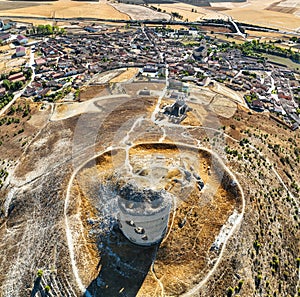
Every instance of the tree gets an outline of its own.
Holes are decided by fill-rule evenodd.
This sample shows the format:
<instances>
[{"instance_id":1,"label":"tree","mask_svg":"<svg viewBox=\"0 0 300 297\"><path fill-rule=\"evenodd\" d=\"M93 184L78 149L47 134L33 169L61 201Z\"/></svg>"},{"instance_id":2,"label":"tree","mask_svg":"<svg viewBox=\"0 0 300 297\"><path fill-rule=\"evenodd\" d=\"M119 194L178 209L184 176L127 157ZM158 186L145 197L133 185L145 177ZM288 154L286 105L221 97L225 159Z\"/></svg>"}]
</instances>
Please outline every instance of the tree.
<instances>
[{"instance_id":1,"label":"tree","mask_svg":"<svg viewBox=\"0 0 300 297\"><path fill-rule=\"evenodd\" d=\"M11 90L16 91L16 90L20 90L23 86L24 85L22 81L16 81L16 82L11 84Z\"/></svg>"},{"instance_id":2,"label":"tree","mask_svg":"<svg viewBox=\"0 0 300 297\"><path fill-rule=\"evenodd\" d=\"M233 296L234 290L232 287L229 287L227 290L227 297L229 297Z\"/></svg>"},{"instance_id":3,"label":"tree","mask_svg":"<svg viewBox=\"0 0 300 297\"><path fill-rule=\"evenodd\" d=\"M37 34L43 34L44 28L44 26L42 25L38 25L36 29Z\"/></svg>"},{"instance_id":4,"label":"tree","mask_svg":"<svg viewBox=\"0 0 300 297\"><path fill-rule=\"evenodd\" d=\"M46 285L44 289L46 293L47 291L47 294L50 290L50 286L48 285Z\"/></svg>"},{"instance_id":5,"label":"tree","mask_svg":"<svg viewBox=\"0 0 300 297\"><path fill-rule=\"evenodd\" d=\"M173 18L177 18L181 19L184 17L177 12L171 12L171 14Z\"/></svg>"},{"instance_id":6,"label":"tree","mask_svg":"<svg viewBox=\"0 0 300 297\"><path fill-rule=\"evenodd\" d=\"M10 90L11 86L11 84L9 80L5 79L4 79L2 83L2 84L5 88L6 90Z\"/></svg>"},{"instance_id":7,"label":"tree","mask_svg":"<svg viewBox=\"0 0 300 297\"><path fill-rule=\"evenodd\" d=\"M37 271L37 275L38 277L42 277L43 275L43 271L44 270L40 269Z\"/></svg>"},{"instance_id":8,"label":"tree","mask_svg":"<svg viewBox=\"0 0 300 297\"><path fill-rule=\"evenodd\" d=\"M48 24L46 25L38 25L35 29L37 34L46 35L50 35L54 33L58 33L59 27L55 26L52 26Z\"/></svg>"},{"instance_id":9,"label":"tree","mask_svg":"<svg viewBox=\"0 0 300 297\"><path fill-rule=\"evenodd\" d=\"M31 78L32 74L32 70L33 69L29 68L24 72L24 75L27 81L28 80Z\"/></svg>"},{"instance_id":10,"label":"tree","mask_svg":"<svg viewBox=\"0 0 300 297\"><path fill-rule=\"evenodd\" d=\"M255 277L255 285L257 289L259 286L260 286L262 278L262 276L259 272Z\"/></svg>"},{"instance_id":11,"label":"tree","mask_svg":"<svg viewBox=\"0 0 300 297\"><path fill-rule=\"evenodd\" d=\"M255 239L254 245L253 243L254 249L255 249L257 254L258 254L260 246L261 246L259 242L256 240Z\"/></svg>"},{"instance_id":12,"label":"tree","mask_svg":"<svg viewBox=\"0 0 300 297\"><path fill-rule=\"evenodd\" d=\"M45 27L46 34L49 35L53 34L53 27L51 25L47 24Z\"/></svg>"},{"instance_id":13,"label":"tree","mask_svg":"<svg viewBox=\"0 0 300 297\"><path fill-rule=\"evenodd\" d=\"M29 115L29 110L27 108L23 113L23 117L25 117Z\"/></svg>"},{"instance_id":14,"label":"tree","mask_svg":"<svg viewBox=\"0 0 300 297\"><path fill-rule=\"evenodd\" d=\"M244 283L243 279L242 281L241 279L238 284L238 291L240 291Z\"/></svg>"},{"instance_id":15,"label":"tree","mask_svg":"<svg viewBox=\"0 0 300 297\"><path fill-rule=\"evenodd\" d=\"M11 106L9 114L14 114L16 111L16 107L15 106Z\"/></svg>"},{"instance_id":16,"label":"tree","mask_svg":"<svg viewBox=\"0 0 300 297\"><path fill-rule=\"evenodd\" d=\"M291 41L296 42L297 42L298 38L294 36L290 38Z\"/></svg>"}]
</instances>

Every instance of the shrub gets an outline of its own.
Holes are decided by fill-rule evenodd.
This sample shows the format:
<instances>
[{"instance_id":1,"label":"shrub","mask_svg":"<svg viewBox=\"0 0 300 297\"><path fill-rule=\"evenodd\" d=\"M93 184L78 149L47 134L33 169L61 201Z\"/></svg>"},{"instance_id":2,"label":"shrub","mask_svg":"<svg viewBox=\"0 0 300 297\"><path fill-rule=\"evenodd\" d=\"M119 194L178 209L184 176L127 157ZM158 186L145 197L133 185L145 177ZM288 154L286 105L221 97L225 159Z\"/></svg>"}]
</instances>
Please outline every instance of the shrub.
<instances>
[{"instance_id":1,"label":"shrub","mask_svg":"<svg viewBox=\"0 0 300 297\"><path fill-rule=\"evenodd\" d=\"M227 290L227 297L229 297L233 296L234 290L232 287L229 287Z\"/></svg>"},{"instance_id":2,"label":"shrub","mask_svg":"<svg viewBox=\"0 0 300 297\"><path fill-rule=\"evenodd\" d=\"M240 291L244 283L244 280L240 280L238 284L238 288Z\"/></svg>"},{"instance_id":3,"label":"shrub","mask_svg":"<svg viewBox=\"0 0 300 297\"><path fill-rule=\"evenodd\" d=\"M50 286L48 285L46 285L44 289L47 293L48 292L50 291Z\"/></svg>"}]
</instances>

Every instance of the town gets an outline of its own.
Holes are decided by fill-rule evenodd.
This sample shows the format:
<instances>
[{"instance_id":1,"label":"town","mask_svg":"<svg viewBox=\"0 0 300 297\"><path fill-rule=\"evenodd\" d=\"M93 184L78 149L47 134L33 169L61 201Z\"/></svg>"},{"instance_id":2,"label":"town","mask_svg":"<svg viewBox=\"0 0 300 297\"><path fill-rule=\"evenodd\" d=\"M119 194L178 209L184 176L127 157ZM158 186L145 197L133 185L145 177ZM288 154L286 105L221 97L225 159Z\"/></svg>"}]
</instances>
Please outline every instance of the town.
<instances>
[{"instance_id":1,"label":"town","mask_svg":"<svg viewBox=\"0 0 300 297\"><path fill-rule=\"evenodd\" d=\"M188 28L174 29L169 26L152 26L128 25L116 26L100 24L81 24L77 22L63 29L48 25L40 25L36 27L30 24L4 20L1 24L0 40L1 44L1 59L4 65L1 70L0 95L0 107L4 108L12 102L21 96L36 101L55 102L63 99L69 93L68 100L79 100L80 89L93 81L96 74L117 69L134 67L141 69L134 79L141 81L152 81L165 83L167 74L168 88L175 90L188 96L190 84L211 88L218 81L234 91L242 93L245 101L250 109L260 112L269 112L273 119L293 130L298 129L300 122L300 95L299 72L289 68L282 64L269 61L265 58L245 54L242 47L234 42L228 41L220 35L213 36L193 27ZM245 41L251 45L257 45L257 40Z\"/></svg>"}]
</instances>

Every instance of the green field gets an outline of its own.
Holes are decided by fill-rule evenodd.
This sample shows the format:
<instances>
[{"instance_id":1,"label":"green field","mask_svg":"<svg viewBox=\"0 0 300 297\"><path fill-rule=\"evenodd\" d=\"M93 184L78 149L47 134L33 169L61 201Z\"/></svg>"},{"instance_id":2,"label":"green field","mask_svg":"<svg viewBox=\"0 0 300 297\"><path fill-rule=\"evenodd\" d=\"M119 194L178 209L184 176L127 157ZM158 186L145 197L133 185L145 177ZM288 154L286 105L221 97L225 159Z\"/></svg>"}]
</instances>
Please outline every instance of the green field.
<instances>
[{"instance_id":1,"label":"green field","mask_svg":"<svg viewBox=\"0 0 300 297\"><path fill-rule=\"evenodd\" d=\"M263 54L262 56L266 57L269 60L267 61L279 63L285 65L291 69L295 71L300 72L300 64L298 63L296 63L291 60L287 58L277 56L268 54Z\"/></svg>"}]
</instances>

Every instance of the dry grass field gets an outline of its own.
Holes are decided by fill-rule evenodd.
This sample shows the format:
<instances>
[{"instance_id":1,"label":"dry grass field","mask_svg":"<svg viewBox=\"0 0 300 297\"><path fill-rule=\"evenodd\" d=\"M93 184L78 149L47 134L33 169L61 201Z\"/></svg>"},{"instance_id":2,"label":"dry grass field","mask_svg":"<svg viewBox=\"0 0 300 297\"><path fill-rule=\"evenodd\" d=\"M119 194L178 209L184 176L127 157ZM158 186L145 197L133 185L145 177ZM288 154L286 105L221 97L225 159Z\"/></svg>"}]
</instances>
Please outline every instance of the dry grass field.
<instances>
[{"instance_id":1,"label":"dry grass field","mask_svg":"<svg viewBox=\"0 0 300 297\"><path fill-rule=\"evenodd\" d=\"M224 2L212 4L213 5L222 8L220 12L230 16L239 21L265 26L273 27L281 29L300 29L300 24L299 11L300 13L299 1L293 0L282 1L270 0L263 1L257 0L248 0L247 3L228 3ZM228 10L224 10L225 7Z\"/></svg>"},{"instance_id":2,"label":"dry grass field","mask_svg":"<svg viewBox=\"0 0 300 297\"><path fill-rule=\"evenodd\" d=\"M143 6L137 5L128 4L120 3L115 3L111 5L117 9L117 10L130 16L131 19L141 20L152 19L164 19L168 20L170 19L170 15L166 13L158 12L149 8Z\"/></svg>"},{"instance_id":3,"label":"dry grass field","mask_svg":"<svg viewBox=\"0 0 300 297\"><path fill-rule=\"evenodd\" d=\"M173 224L170 219L168 235L160 247L155 264L155 275L160 278L167 296L179 296L184 290L193 285L193 281L202 276L210 267L208 258L215 256L214 252L208 250L220 231L220 227L226 222L234 208L238 209L240 205L240 199L225 189L217 174L217 168L209 169L212 164L211 156L207 151L194 150L169 144L140 144L130 149L129 156L134 172L143 171L141 175L135 177L136 181L145 182L145 176L149 176L150 184L153 177L158 188L166 187L178 198L176 208L173 214ZM114 153L105 153L86 165L76 177L77 184L72 185L72 198L81 206L76 209L82 219L78 223L78 229L80 224L85 228L78 239L81 244L76 248L76 252L84 255L80 262L80 273L87 284L96 277L91 272L97 273L96 267L98 262L103 265L99 275L110 288L103 289L92 287L97 295L108 296L116 296L117 288L123 288L127 293L136 281L131 281L117 273L118 269L115 264L120 258L124 261L123 250L127 251L126 256L131 265L129 273L134 273L137 280L143 267L142 257L147 257L147 251L145 247L142 254L137 258L135 254L131 256L134 247L124 239L119 238L116 245L110 242L109 248L114 251L113 257L110 256L108 264L106 252L104 248L106 239L99 233L102 243L89 249L89 235L96 229L86 223L92 216L94 220L101 220L107 204L113 205L114 200L101 200L103 214L94 207L99 204L98 192L100 183L105 184L108 180L116 182L116 172L126 174L123 170L126 154L120 150L114 150ZM191 164L207 185L206 189L200 192L198 188L183 189L173 180L184 178L181 170L181 162ZM148 273L147 277L137 296L149 297L160 296L161 290L151 271L147 269L144 276ZM134 260L138 259L138 270L132 269ZM184 228L180 226L185 219L187 223ZM91 268L87 273L83 263ZM123 263L119 262L119 269L123 270ZM164 162L156 156L164 156ZM126 296L136 296L131 293ZM114 212L113 206L109 211ZM109 275L104 271L110 271Z\"/></svg>"},{"instance_id":4,"label":"dry grass field","mask_svg":"<svg viewBox=\"0 0 300 297\"><path fill-rule=\"evenodd\" d=\"M292 29L297 30L300 26L300 18L292 14L283 13L274 11L266 10L239 9L234 10L223 12L231 16L236 20L248 23L262 26L266 26L281 29L287 29L291 30Z\"/></svg>"},{"instance_id":5,"label":"dry grass field","mask_svg":"<svg viewBox=\"0 0 300 297\"><path fill-rule=\"evenodd\" d=\"M137 68L128 68L128 69L119 75L114 78L109 82L113 83L124 82L134 77L139 71L139 69Z\"/></svg>"},{"instance_id":6,"label":"dry grass field","mask_svg":"<svg viewBox=\"0 0 300 297\"><path fill-rule=\"evenodd\" d=\"M41 5L43 3L38 2L24 1L11 1L1 0L0 3L0 10L1 14L6 11L9 10L16 9L20 9L28 7L32 8L32 7ZM49 4L47 3L46 3L44 4Z\"/></svg>"},{"instance_id":7,"label":"dry grass field","mask_svg":"<svg viewBox=\"0 0 300 297\"><path fill-rule=\"evenodd\" d=\"M200 20L204 18L222 18L225 16L217 11L210 10L202 7L194 6L189 4L183 3L175 3L173 4L153 4L154 7L161 8L163 12L165 10L167 13L176 12L183 16L183 20L187 19L190 21L196 21ZM193 13L192 11L193 8Z\"/></svg>"},{"instance_id":8,"label":"dry grass field","mask_svg":"<svg viewBox=\"0 0 300 297\"><path fill-rule=\"evenodd\" d=\"M263 1L257 0L248 0L247 2L237 3L227 2L211 3L211 7L199 7L184 3L162 4L152 4L166 13L160 13L142 6L138 6L114 3L114 4L101 0L98 2L79 2L68 0L61 0L50 2L35 2L29 3L24 1L12 2L5 0L0 0L0 10L2 16L24 15L33 16L58 17L90 17L120 19L155 19L168 17L167 13L177 12L183 16L183 20L195 21L203 19L220 18L226 19L231 15L235 20L263 26L275 27L280 29L295 30L300 29L300 3L296 0L288 0L284 1L270 0Z\"/></svg>"},{"instance_id":9,"label":"dry grass field","mask_svg":"<svg viewBox=\"0 0 300 297\"><path fill-rule=\"evenodd\" d=\"M125 14L120 12L116 9L110 5L104 2L97 2L93 3L89 2L77 2L69 0L64 0L52 2L46 2L45 4L37 5L34 3L30 6L25 6L20 8L14 8L15 6L13 2L10 10L7 4L7 1L0 0L0 6L6 5L6 9L1 11L2 16L24 15L33 16L56 17L95 17L99 18L122 19L129 19L129 16Z\"/></svg>"},{"instance_id":10,"label":"dry grass field","mask_svg":"<svg viewBox=\"0 0 300 297\"><path fill-rule=\"evenodd\" d=\"M281 29L300 29L300 2L296 0L288 0L279 2L275 0L268 0L264 1L256 0L248 0L247 3L237 3L227 2L211 3L211 8L199 7L183 3L165 4L161 4L153 5L167 11L168 13L177 12L182 15L184 20L194 21L202 19L218 18L227 19L229 15L236 20L253 24L278 28Z\"/></svg>"}]
</instances>

